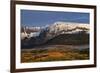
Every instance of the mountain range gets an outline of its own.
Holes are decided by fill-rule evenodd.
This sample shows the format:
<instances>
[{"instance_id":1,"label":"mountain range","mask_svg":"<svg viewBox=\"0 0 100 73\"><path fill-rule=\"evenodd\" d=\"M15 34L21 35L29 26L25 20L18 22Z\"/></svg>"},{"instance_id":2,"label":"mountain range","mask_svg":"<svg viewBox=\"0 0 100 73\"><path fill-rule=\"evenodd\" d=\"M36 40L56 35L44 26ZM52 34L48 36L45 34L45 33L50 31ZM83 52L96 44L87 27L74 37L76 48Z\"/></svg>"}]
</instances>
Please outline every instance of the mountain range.
<instances>
[{"instance_id":1,"label":"mountain range","mask_svg":"<svg viewBox=\"0 0 100 73\"><path fill-rule=\"evenodd\" d=\"M36 29L36 27L32 27L33 29L30 30L35 30L29 33L22 32L21 34L23 33L25 34L24 39L21 40L22 47L25 46L25 47L28 46L34 46L32 45L36 46L34 45L48 44L46 43L51 44L51 43L54 44L58 44L56 43L60 44L58 43L63 44L67 44L71 43L75 44L77 42L78 44L82 43L80 44L85 43L83 44L88 43L89 39L88 41L89 37L89 24L79 23L64 22L54 22L56 23L47 26L47 25L43 27L37 27L39 29ZM66 42L61 42L64 40L66 40ZM26 31L30 29L30 28L24 30L26 30ZM84 40L82 39L85 38ZM23 36L22 34L21 36ZM85 40L87 41L84 41Z\"/></svg>"}]
</instances>

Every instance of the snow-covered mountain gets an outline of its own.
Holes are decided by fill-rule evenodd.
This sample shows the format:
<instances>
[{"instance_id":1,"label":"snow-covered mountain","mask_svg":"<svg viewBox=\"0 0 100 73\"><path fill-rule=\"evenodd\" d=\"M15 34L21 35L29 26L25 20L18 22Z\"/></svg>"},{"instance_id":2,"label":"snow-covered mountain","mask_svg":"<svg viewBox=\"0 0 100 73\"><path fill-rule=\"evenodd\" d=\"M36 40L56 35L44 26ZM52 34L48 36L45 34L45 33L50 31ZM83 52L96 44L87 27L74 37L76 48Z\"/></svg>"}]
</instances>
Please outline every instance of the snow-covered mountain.
<instances>
[{"instance_id":1,"label":"snow-covered mountain","mask_svg":"<svg viewBox=\"0 0 100 73\"><path fill-rule=\"evenodd\" d=\"M67 33L74 33L82 31L87 31L85 32L89 33L89 24L80 23L76 23L66 22L57 22L53 24L48 27L49 32L52 33L57 33L62 31L64 34L64 32Z\"/></svg>"},{"instance_id":2,"label":"snow-covered mountain","mask_svg":"<svg viewBox=\"0 0 100 73\"><path fill-rule=\"evenodd\" d=\"M50 25L43 30L46 32L47 32L47 37L50 38L54 37L61 34L74 34L84 32L89 34L89 24L79 23L65 22L55 22L55 23Z\"/></svg>"},{"instance_id":3,"label":"snow-covered mountain","mask_svg":"<svg viewBox=\"0 0 100 73\"><path fill-rule=\"evenodd\" d=\"M41 27L27 27L27 29L33 31L33 32L28 33L24 31L24 32L22 35L23 37L23 35L25 32L25 38L27 33L29 35L27 36L28 38L40 36L45 33L46 37L49 39L61 34L74 34L82 32L89 33L89 24L81 23L65 22L55 22L54 24L48 25Z\"/></svg>"},{"instance_id":4,"label":"snow-covered mountain","mask_svg":"<svg viewBox=\"0 0 100 73\"><path fill-rule=\"evenodd\" d=\"M29 38L33 37L37 37L39 34L41 30L41 27L37 27L33 26L32 27L28 26L22 26L21 31L21 39Z\"/></svg>"},{"instance_id":5,"label":"snow-covered mountain","mask_svg":"<svg viewBox=\"0 0 100 73\"><path fill-rule=\"evenodd\" d=\"M89 31L90 27L89 29L89 24L79 23L63 22L55 22L54 24L48 25L41 27L35 27L29 28L29 26L26 30L24 27L23 32L21 32L21 42L22 40L21 45L21 47L25 47L25 48L27 47L39 45L46 44L87 44L89 40L88 41L89 37ZM62 41L63 40L65 41Z\"/></svg>"}]
</instances>

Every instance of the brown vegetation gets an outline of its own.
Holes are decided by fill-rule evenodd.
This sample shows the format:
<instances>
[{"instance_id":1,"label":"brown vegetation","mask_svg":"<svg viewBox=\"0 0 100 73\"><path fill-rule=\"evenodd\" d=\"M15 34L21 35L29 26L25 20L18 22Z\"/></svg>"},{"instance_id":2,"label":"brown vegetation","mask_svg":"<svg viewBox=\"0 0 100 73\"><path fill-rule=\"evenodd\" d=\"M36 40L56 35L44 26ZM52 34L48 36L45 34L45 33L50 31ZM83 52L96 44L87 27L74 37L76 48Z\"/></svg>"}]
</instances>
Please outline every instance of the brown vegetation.
<instances>
[{"instance_id":1,"label":"brown vegetation","mask_svg":"<svg viewBox=\"0 0 100 73\"><path fill-rule=\"evenodd\" d=\"M42 49L28 50L30 51L25 50L27 51L23 50L25 51L21 51L21 61L22 63L29 62L39 62L52 61L56 61L71 60L84 60L89 59L89 49L88 48L86 49L81 50L77 49L61 49L61 47L59 48L45 49L44 50Z\"/></svg>"}]
</instances>

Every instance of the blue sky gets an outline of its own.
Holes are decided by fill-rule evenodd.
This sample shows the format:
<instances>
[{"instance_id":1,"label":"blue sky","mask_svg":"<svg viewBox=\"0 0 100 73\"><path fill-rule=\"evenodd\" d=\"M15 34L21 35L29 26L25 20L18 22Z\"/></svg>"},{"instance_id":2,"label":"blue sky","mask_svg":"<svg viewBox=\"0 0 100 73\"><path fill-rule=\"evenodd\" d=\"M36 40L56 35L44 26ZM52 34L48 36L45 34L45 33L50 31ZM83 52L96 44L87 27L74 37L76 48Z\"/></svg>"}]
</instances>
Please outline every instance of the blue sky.
<instances>
[{"instance_id":1,"label":"blue sky","mask_svg":"<svg viewBox=\"0 0 100 73\"><path fill-rule=\"evenodd\" d=\"M60 12L56 11L58 12L54 11L44 11L30 10L21 10L21 23L22 25L31 26L42 26L52 24L55 22L59 21L70 22L74 22L85 23L89 23L89 22L90 18L89 20L90 14L89 13L85 13L73 12Z\"/></svg>"}]
</instances>

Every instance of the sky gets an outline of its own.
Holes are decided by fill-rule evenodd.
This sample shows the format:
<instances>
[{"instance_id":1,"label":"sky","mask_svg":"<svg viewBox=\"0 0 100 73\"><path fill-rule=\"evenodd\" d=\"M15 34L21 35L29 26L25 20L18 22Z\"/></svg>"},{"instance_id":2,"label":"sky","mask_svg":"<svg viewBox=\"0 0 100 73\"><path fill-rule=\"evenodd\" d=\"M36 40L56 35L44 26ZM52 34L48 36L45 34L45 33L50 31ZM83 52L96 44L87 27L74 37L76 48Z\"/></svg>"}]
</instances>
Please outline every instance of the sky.
<instances>
[{"instance_id":1,"label":"sky","mask_svg":"<svg viewBox=\"0 0 100 73\"><path fill-rule=\"evenodd\" d=\"M39 26L40 27L41 26L50 25L54 23L59 21L66 22L70 22L85 23L89 23L90 21L89 22L90 18L89 20L90 14L88 13L84 13L80 12L82 13L78 12L65 12L51 11L45 11L31 10L21 10L21 25L30 26Z\"/></svg>"}]
</instances>

